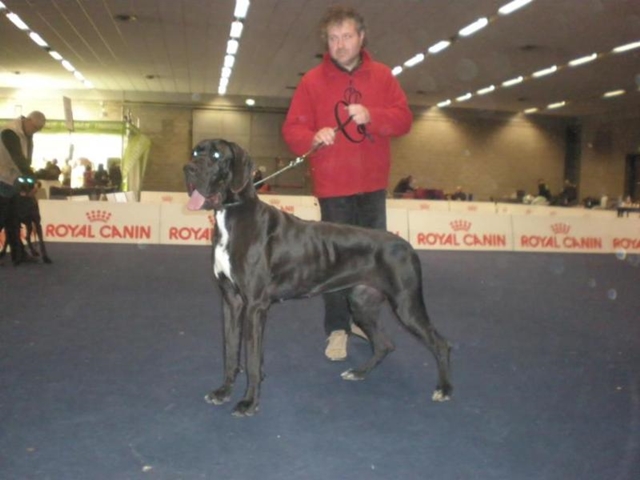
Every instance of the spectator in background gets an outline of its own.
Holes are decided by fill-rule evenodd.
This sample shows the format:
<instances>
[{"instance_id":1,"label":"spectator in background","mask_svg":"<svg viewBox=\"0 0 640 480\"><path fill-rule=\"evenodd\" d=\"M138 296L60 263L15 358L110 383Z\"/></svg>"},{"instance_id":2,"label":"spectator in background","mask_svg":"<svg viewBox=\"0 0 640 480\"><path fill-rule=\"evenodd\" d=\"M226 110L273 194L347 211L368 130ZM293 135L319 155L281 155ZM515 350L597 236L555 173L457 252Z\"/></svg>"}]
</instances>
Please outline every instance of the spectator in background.
<instances>
[{"instance_id":1,"label":"spectator in background","mask_svg":"<svg viewBox=\"0 0 640 480\"><path fill-rule=\"evenodd\" d=\"M83 187L85 188L89 188L95 186L94 177L94 173L90 164L86 164L84 168L83 181Z\"/></svg>"},{"instance_id":2,"label":"spectator in background","mask_svg":"<svg viewBox=\"0 0 640 480\"><path fill-rule=\"evenodd\" d=\"M113 163L109 168L108 174L110 179L111 185L118 191L120 191L122 187L122 173L119 164Z\"/></svg>"},{"instance_id":3,"label":"spectator in background","mask_svg":"<svg viewBox=\"0 0 640 480\"><path fill-rule=\"evenodd\" d=\"M577 189L576 185L572 183L569 179L564 180L564 185L563 189L558 196L554 200L552 204L562 206L573 206L577 204Z\"/></svg>"},{"instance_id":4,"label":"spectator in background","mask_svg":"<svg viewBox=\"0 0 640 480\"><path fill-rule=\"evenodd\" d=\"M415 195L416 189L414 185L415 182L412 174L400 179L400 180L396 185L393 191L393 196L396 198L400 198L405 197L409 194L413 193Z\"/></svg>"},{"instance_id":5,"label":"spectator in background","mask_svg":"<svg viewBox=\"0 0 640 480\"><path fill-rule=\"evenodd\" d=\"M94 174L93 178L95 186L100 187L105 187L109 185L109 176L108 172L104 169L104 165L99 163L97 171Z\"/></svg>"},{"instance_id":6,"label":"spectator in background","mask_svg":"<svg viewBox=\"0 0 640 480\"><path fill-rule=\"evenodd\" d=\"M457 186L456 189L453 194L449 195L451 200L466 201L467 199L467 195L463 190L461 186Z\"/></svg>"},{"instance_id":7,"label":"spectator in background","mask_svg":"<svg viewBox=\"0 0 640 480\"><path fill-rule=\"evenodd\" d=\"M540 197L544 197L548 202L552 200L552 195L550 190L547 185L544 179L539 179L538 182L538 196Z\"/></svg>"}]
</instances>

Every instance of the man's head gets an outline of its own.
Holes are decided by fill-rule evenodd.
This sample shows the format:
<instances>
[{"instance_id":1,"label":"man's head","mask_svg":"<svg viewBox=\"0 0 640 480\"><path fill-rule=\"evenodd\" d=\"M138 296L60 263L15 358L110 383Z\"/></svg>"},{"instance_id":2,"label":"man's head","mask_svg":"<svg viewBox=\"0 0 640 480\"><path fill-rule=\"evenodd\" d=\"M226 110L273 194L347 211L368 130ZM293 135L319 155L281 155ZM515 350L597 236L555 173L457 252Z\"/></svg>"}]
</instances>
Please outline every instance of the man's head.
<instances>
[{"instance_id":1,"label":"man's head","mask_svg":"<svg viewBox=\"0 0 640 480\"><path fill-rule=\"evenodd\" d=\"M38 111L34 111L28 114L23 124L24 133L30 136L38 132L43 129L46 123L46 118L42 112Z\"/></svg>"},{"instance_id":2,"label":"man's head","mask_svg":"<svg viewBox=\"0 0 640 480\"><path fill-rule=\"evenodd\" d=\"M333 6L328 9L320 24L320 32L323 40L332 59L345 69L351 70L357 66L360 60L360 54L362 47L366 45L365 26L363 17L352 8L339 6Z\"/></svg>"}]
</instances>

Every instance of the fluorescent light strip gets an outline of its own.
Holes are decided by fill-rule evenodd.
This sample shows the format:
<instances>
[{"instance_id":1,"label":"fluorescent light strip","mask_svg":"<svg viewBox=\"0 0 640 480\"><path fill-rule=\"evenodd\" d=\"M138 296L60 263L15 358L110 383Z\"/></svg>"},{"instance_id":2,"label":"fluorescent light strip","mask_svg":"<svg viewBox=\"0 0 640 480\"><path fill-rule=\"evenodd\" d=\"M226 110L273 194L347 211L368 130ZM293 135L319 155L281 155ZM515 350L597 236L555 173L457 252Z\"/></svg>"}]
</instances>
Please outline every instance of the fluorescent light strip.
<instances>
[{"instance_id":1,"label":"fluorescent light strip","mask_svg":"<svg viewBox=\"0 0 640 480\"><path fill-rule=\"evenodd\" d=\"M404 62L404 66L408 67L412 67L416 65L424 60L425 56L423 53L419 53L413 57L408 60Z\"/></svg>"},{"instance_id":2,"label":"fluorescent light strip","mask_svg":"<svg viewBox=\"0 0 640 480\"><path fill-rule=\"evenodd\" d=\"M443 108L450 105L451 104L451 100L448 99L448 100L443 101L437 104L437 107L442 108Z\"/></svg>"},{"instance_id":3,"label":"fluorescent light strip","mask_svg":"<svg viewBox=\"0 0 640 480\"><path fill-rule=\"evenodd\" d=\"M392 69L392 75L396 76L400 74L403 70L404 69L400 66L397 66Z\"/></svg>"},{"instance_id":4,"label":"fluorescent light strip","mask_svg":"<svg viewBox=\"0 0 640 480\"><path fill-rule=\"evenodd\" d=\"M598 53L593 53L590 55L585 56L569 61L568 64L569 66L573 67L588 63L594 60L598 57Z\"/></svg>"},{"instance_id":5,"label":"fluorescent light strip","mask_svg":"<svg viewBox=\"0 0 640 480\"><path fill-rule=\"evenodd\" d=\"M227 67L223 67L221 71L221 78L230 78L232 73L232 69Z\"/></svg>"},{"instance_id":6,"label":"fluorescent light strip","mask_svg":"<svg viewBox=\"0 0 640 480\"><path fill-rule=\"evenodd\" d=\"M23 31L26 31L30 30L26 23L24 23L18 15L14 13L8 13L6 16L16 27Z\"/></svg>"},{"instance_id":7,"label":"fluorescent light strip","mask_svg":"<svg viewBox=\"0 0 640 480\"><path fill-rule=\"evenodd\" d=\"M227 45L226 53L230 55L234 55L237 53L239 46L239 42L236 40L230 39L232 40L228 40Z\"/></svg>"},{"instance_id":8,"label":"fluorescent light strip","mask_svg":"<svg viewBox=\"0 0 640 480\"><path fill-rule=\"evenodd\" d=\"M0 1L0 11L2 10L6 10L7 8L4 3Z\"/></svg>"},{"instance_id":9,"label":"fluorescent light strip","mask_svg":"<svg viewBox=\"0 0 640 480\"><path fill-rule=\"evenodd\" d=\"M472 94L470 93L466 93L468 94L465 94L456 98L456 101L461 102L463 102L471 98L472 96Z\"/></svg>"},{"instance_id":10,"label":"fluorescent light strip","mask_svg":"<svg viewBox=\"0 0 640 480\"><path fill-rule=\"evenodd\" d=\"M48 47L48 44L44 41L40 35L34 32L29 32L29 37L39 46L45 48L43 47Z\"/></svg>"},{"instance_id":11,"label":"fluorescent light strip","mask_svg":"<svg viewBox=\"0 0 640 480\"><path fill-rule=\"evenodd\" d=\"M529 114L534 113L538 111L538 108L532 107L534 108L525 109L524 112L525 114Z\"/></svg>"},{"instance_id":12,"label":"fluorescent light strip","mask_svg":"<svg viewBox=\"0 0 640 480\"><path fill-rule=\"evenodd\" d=\"M486 17L482 17L469 25L465 27L458 32L460 36L466 37L471 35L476 32L488 25L489 21Z\"/></svg>"},{"instance_id":13,"label":"fluorescent light strip","mask_svg":"<svg viewBox=\"0 0 640 480\"><path fill-rule=\"evenodd\" d=\"M487 87L481 89L476 92L479 95L484 95L494 91L495 90L495 86L493 85L491 85Z\"/></svg>"},{"instance_id":14,"label":"fluorescent light strip","mask_svg":"<svg viewBox=\"0 0 640 480\"><path fill-rule=\"evenodd\" d=\"M57 52L53 50L51 50L48 52L51 57L58 61L64 60L63 59L63 57Z\"/></svg>"},{"instance_id":15,"label":"fluorescent light strip","mask_svg":"<svg viewBox=\"0 0 640 480\"><path fill-rule=\"evenodd\" d=\"M428 52L432 54L435 54L445 49L449 46L450 46L451 42L446 40L441 40L443 41L440 41L428 48Z\"/></svg>"},{"instance_id":16,"label":"fluorescent light strip","mask_svg":"<svg viewBox=\"0 0 640 480\"><path fill-rule=\"evenodd\" d=\"M635 41L637 42L630 43L625 45L619 46L613 49L612 52L616 53L620 53L628 51L640 47L640 41Z\"/></svg>"},{"instance_id":17,"label":"fluorescent light strip","mask_svg":"<svg viewBox=\"0 0 640 480\"><path fill-rule=\"evenodd\" d=\"M224 59L224 67L233 68L235 61L235 56L231 55L226 55Z\"/></svg>"},{"instance_id":18,"label":"fluorescent light strip","mask_svg":"<svg viewBox=\"0 0 640 480\"><path fill-rule=\"evenodd\" d=\"M62 60L62 65L66 70L70 72L74 72L75 70L75 69L72 64L68 61L66 60Z\"/></svg>"},{"instance_id":19,"label":"fluorescent light strip","mask_svg":"<svg viewBox=\"0 0 640 480\"><path fill-rule=\"evenodd\" d=\"M236 38L236 39L241 37L243 29L243 23L239 21L235 21L231 23L230 37L232 38Z\"/></svg>"},{"instance_id":20,"label":"fluorescent light strip","mask_svg":"<svg viewBox=\"0 0 640 480\"><path fill-rule=\"evenodd\" d=\"M547 105L547 109L555 109L563 107L567 104L566 103L565 101L560 101L562 102L558 102L551 104Z\"/></svg>"},{"instance_id":21,"label":"fluorescent light strip","mask_svg":"<svg viewBox=\"0 0 640 480\"><path fill-rule=\"evenodd\" d=\"M626 91L622 89L618 90L616 90L607 92L603 94L603 98L609 98L618 96L622 95L626 93Z\"/></svg>"},{"instance_id":22,"label":"fluorescent light strip","mask_svg":"<svg viewBox=\"0 0 640 480\"><path fill-rule=\"evenodd\" d=\"M557 71L557 69L558 69L556 65L553 65L553 66L537 71L532 74L533 77L538 78L544 76L549 75Z\"/></svg>"},{"instance_id":23,"label":"fluorescent light strip","mask_svg":"<svg viewBox=\"0 0 640 480\"><path fill-rule=\"evenodd\" d=\"M502 83L502 86L505 87L509 87L520 83L523 82L524 78L523 76L519 76L519 77L514 78L506 81Z\"/></svg>"},{"instance_id":24,"label":"fluorescent light strip","mask_svg":"<svg viewBox=\"0 0 640 480\"><path fill-rule=\"evenodd\" d=\"M234 16L237 18L244 19L246 16L250 5L250 1L248 0L237 0L236 3L234 11Z\"/></svg>"},{"instance_id":25,"label":"fluorescent light strip","mask_svg":"<svg viewBox=\"0 0 640 480\"><path fill-rule=\"evenodd\" d=\"M530 3L533 0L515 0L511 2L501 7L500 7L498 11L500 15L507 15L517 10Z\"/></svg>"}]
</instances>

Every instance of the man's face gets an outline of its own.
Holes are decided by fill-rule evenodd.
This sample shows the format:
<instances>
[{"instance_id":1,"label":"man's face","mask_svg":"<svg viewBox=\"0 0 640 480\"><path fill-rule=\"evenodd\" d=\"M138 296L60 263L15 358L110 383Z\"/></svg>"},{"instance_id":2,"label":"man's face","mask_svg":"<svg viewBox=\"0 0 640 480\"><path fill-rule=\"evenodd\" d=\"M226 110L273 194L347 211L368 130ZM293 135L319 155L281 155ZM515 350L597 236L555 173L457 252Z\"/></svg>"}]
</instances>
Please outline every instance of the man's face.
<instances>
[{"instance_id":1,"label":"man's face","mask_svg":"<svg viewBox=\"0 0 640 480\"><path fill-rule=\"evenodd\" d=\"M42 130L43 126L40 125L35 122L30 118L26 118L23 125L23 129L25 134L29 136L31 136L36 133Z\"/></svg>"},{"instance_id":2,"label":"man's face","mask_svg":"<svg viewBox=\"0 0 640 480\"><path fill-rule=\"evenodd\" d=\"M364 32L358 32L354 20L346 20L339 24L333 24L327 27L327 40L329 53L332 59L347 70L352 70L358 63L360 53L364 39Z\"/></svg>"}]
</instances>

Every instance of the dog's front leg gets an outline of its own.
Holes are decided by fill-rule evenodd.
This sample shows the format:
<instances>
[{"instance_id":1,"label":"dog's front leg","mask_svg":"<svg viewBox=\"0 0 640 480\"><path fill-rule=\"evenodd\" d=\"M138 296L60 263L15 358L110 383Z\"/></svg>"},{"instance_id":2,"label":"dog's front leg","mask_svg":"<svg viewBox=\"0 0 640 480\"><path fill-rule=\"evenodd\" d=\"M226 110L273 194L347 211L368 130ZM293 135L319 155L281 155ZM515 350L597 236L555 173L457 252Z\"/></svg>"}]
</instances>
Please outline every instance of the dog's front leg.
<instances>
[{"instance_id":1,"label":"dog's front leg","mask_svg":"<svg viewBox=\"0 0 640 480\"><path fill-rule=\"evenodd\" d=\"M240 370L239 366L241 346L241 318L243 317L244 303L240 295L233 291L229 285L225 286L221 287L223 300L224 344L224 382L222 386L206 395L205 400L209 403L220 405L229 401L231 396L236 377Z\"/></svg>"},{"instance_id":2,"label":"dog's front leg","mask_svg":"<svg viewBox=\"0 0 640 480\"><path fill-rule=\"evenodd\" d=\"M253 305L248 308L244 319L243 332L246 354L247 384L247 388L244 398L234 407L233 416L251 416L258 411L260 390L261 382L263 378L263 340L264 328L268 306L261 306Z\"/></svg>"}]
</instances>

